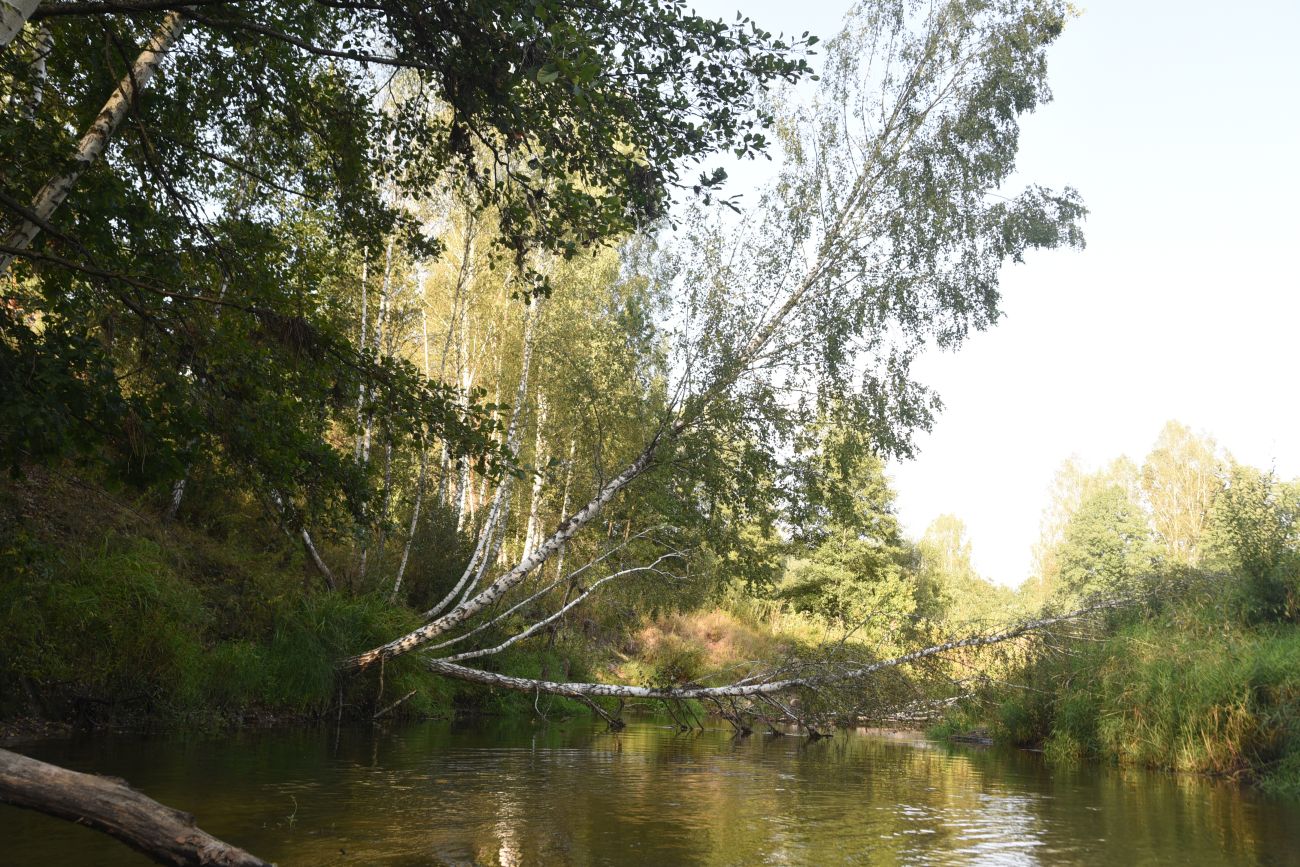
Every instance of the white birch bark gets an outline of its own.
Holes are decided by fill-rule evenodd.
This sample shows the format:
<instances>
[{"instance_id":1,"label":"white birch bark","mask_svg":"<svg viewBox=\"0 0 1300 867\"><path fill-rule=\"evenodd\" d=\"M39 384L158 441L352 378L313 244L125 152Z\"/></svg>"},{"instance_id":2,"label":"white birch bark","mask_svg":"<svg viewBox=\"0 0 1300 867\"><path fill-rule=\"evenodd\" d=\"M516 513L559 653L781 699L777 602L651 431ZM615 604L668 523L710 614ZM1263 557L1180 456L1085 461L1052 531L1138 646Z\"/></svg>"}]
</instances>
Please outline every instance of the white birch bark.
<instances>
[{"instance_id":1,"label":"white birch bark","mask_svg":"<svg viewBox=\"0 0 1300 867\"><path fill-rule=\"evenodd\" d=\"M390 603L394 604L398 601L404 574L407 566L413 541L417 531L428 468L428 456L427 447L422 443L421 448L420 465L414 502L408 532L390 596Z\"/></svg>"},{"instance_id":2,"label":"white birch bark","mask_svg":"<svg viewBox=\"0 0 1300 867\"><path fill-rule=\"evenodd\" d=\"M496 559L507 525L510 508L513 477L508 475L502 480L495 493L487 519L481 531L474 551L460 580L442 600L425 614L425 618L432 618L447 607L463 591L462 601L476 588L490 566ZM516 397L507 429L505 444L508 451L517 452L521 429L520 421L526 401L534 343L535 328L541 312L539 300L526 311L520 379L516 392Z\"/></svg>"},{"instance_id":3,"label":"white birch bark","mask_svg":"<svg viewBox=\"0 0 1300 867\"><path fill-rule=\"evenodd\" d=\"M334 591L337 587L337 582L332 572L319 553L308 530L304 526L299 533L306 551L310 559L325 581L329 590Z\"/></svg>"},{"instance_id":4,"label":"white birch bark","mask_svg":"<svg viewBox=\"0 0 1300 867\"><path fill-rule=\"evenodd\" d=\"M363 250L363 256L361 276L361 313L359 351L364 354L367 339L368 297L368 250ZM363 416L366 389L364 379L359 386L356 414L356 427L357 431L354 449L354 460L359 463L361 459Z\"/></svg>"},{"instance_id":5,"label":"white birch bark","mask_svg":"<svg viewBox=\"0 0 1300 867\"><path fill-rule=\"evenodd\" d=\"M385 438L385 452L383 478L383 484L378 525L377 555L382 560L386 539L385 523L387 519L391 501L392 481L392 440L390 436Z\"/></svg>"},{"instance_id":6,"label":"white birch bark","mask_svg":"<svg viewBox=\"0 0 1300 867\"><path fill-rule=\"evenodd\" d=\"M571 439L567 459L560 514L563 515L567 514L570 507L571 488L574 463L576 452L576 439ZM556 556L556 569L555 574L557 578L564 573L564 561L566 556L567 544L561 544Z\"/></svg>"},{"instance_id":7,"label":"white birch bark","mask_svg":"<svg viewBox=\"0 0 1300 867\"><path fill-rule=\"evenodd\" d=\"M306 526L299 530L299 537L309 558L326 583L328 589L332 591L338 587L333 573L319 553ZM284 500L278 491L271 491L271 499L283 516L285 510ZM281 520L281 525L284 532L292 538L287 527L286 528Z\"/></svg>"},{"instance_id":8,"label":"white birch bark","mask_svg":"<svg viewBox=\"0 0 1300 867\"><path fill-rule=\"evenodd\" d=\"M458 366L462 399L467 401L474 382L468 355L468 303L461 307L458 326L460 333L457 343ZM456 528L458 533L464 531L469 504L469 496L471 483L468 464L462 460L458 466L458 475L455 496Z\"/></svg>"},{"instance_id":9,"label":"white birch bark","mask_svg":"<svg viewBox=\"0 0 1300 867\"><path fill-rule=\"evenodd\" d=\"M598 588L609 581L640 572L660 572L658 566L666 560L679 559L683 556L675 551L661 556L649 565L632 567L620 570L598 579L586 588L570 601L567 596L576 584L571 575L564 602L557 611L538 621L494 647L462 652L448 657L441 657L436 661L446 663L454 663L497 654L517 643L535 635L554 623L580 604Z\"/></svg>"},{"instance_id":10,"label":"white birch bark","mask_svg":"<svg viewBox=\"0 0 1300 867\"><path fill-rule=\"evenodd\" d=\"M731 698L769 696L802 688L862 679L879 672L955 651L1004 643L1061 623L1074 621L1090 614L1131 605L1131 600L1110 600L1057 616L1030 620L997 632L968 636L924 648L896 657L860 666L846 666L828 671L820 667L819 674L768 680L753 679L717 687L693 686L661 688L595 683L562 683L510 676L466 667L447 660L435 659L429 661L428 666L434 672L456 679L517 691L532 692L536 691L571 697L612 697L674 700ZM452 658L468 658L469 653Z\"/></svg>"},{"instance_id":11,"label":"white birch bark","mask_svg":"<svg viewBox=\"0 0 1300 867\"><path fill-rule=\"evenodd\" d=\"M427 479L428 463L428 444L426 440L427 432L421 436L420 447L420 461L415 495L407 537L403 546L403 551L394 580L394 585L389 598L390 604L396 604L399 598L403 578L409 559L411 548L417 531L422 502ZM423 348L423 370L425 378L429 378L431 373L427 313L427 293L425 289L425 275L422 267L417 274L417 285L423 299L421 311L421 332Z\"/></svg>"},{"instance_id":12,"label":"white birch bark","mask_svg":"<svg viewBox=\"0 0 1300 867\"><path fill-rule=\"evenodd\" d=\"M384 277L381 284L379 309L375 325L374 346L377 355L381 356L385 354L383 343L384 339L386 319L389 307L392 272L392 255L393 243L390 239L386 249ZM373 426L373 414L368 412L364 428L364 436L361 451L361 464L368 467Z\"/></svg>"},{"instance_id":13,"label":"white birch bark","mask_svg":"<svg viewBox=\"0 0 1300 867\"><path fill-rule=\"evenodd\" d=\"M535 469L529 504L529 510L526 522L526 532L522 553L523 557L532 552L541 533L540 504L544 481L542 469L546 459L546 445L544 433L547 422L549 405L545 395L539 390L537 398L536 428L534 442L534 456L533 460Z\"/></svg>"},{"instance_id":14,"label":"white birch bark","mask_svg":"<svg viewBox=\"0 0 1300 867\"><path fill-rule=\"evenodd\" d=\"M147 86L167 53L184 30L185 21L181 13L174 11L169 13L134 63L132 69L121 81L79 143L73 155L71 167L45 184L33 199L31 207L35 220L25 219L2 240L4 247L18 251L26 251L39 233L41 225L45 224L66 199L78 180L103 154L137 96L137 88L143 89ZM7 272L15 256L13 252L0 252L0 277Z\"/></svg>"},{"instance_id":15,"label":"white birch bark","mask_svg":"<svg viewBox=\"0 0 1300 867\"><path fill-rule=\"evenodd\" d=\"M169 503L164 515L163 519L165 523L169 523L175 519L179 511L184 495L187 483L188 468L185 475L184 474L173 484Z\"/></svg>"},{"instance_id":16,"label":"white birch bark","mask_svg":"<svg viewBox=\"0 0 1300 867\"><path fill-rule=\"evenodd\" d=\"M53 49L53 38L48 28L43 25L38 30L30 62L29 89L25 91L15 86L10 95L9 106L25 120L30 122L35 120L43 101L44 89L48 79L47 60Z\"/></svg>"},{"instance_id":17,"label":"white birch bark","mask_svg":"<svg viewBox=\"0 0 1300 867\"><path fill-rule=\"evenodd\" d=\"M21 33L30 17L40 4L40 0L0 0L0 49L6 47Z\"/></svg>"},{"instance_id":18,"label":"white birch bark","mask_svg":"<svg viewBox=\"0 0 1300 867\"><path fill-rule=\"evenodd\" d=\"M473 597L455 606L451 611L405 635L369 651L344 660L340 666L345 669L364 668L380 660L397 656L414 650L432 639L465 622L495 603L553 555L565 543L599 516L605 507L628 485L650 467L662 441L662 433L652 438L642 452L624 471L604 485L583 507L562 522L555 532L533 552Z\"/></svg>"}]
</instances>

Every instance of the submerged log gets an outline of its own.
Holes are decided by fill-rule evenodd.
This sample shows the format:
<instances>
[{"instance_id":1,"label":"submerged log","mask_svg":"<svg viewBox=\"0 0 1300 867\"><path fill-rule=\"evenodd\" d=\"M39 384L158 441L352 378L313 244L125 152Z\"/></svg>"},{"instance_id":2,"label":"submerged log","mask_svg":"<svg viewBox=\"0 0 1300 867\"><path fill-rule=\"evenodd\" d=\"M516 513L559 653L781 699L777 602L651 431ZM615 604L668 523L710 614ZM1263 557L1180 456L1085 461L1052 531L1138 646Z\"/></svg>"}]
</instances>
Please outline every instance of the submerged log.
<instances>
[{"instance_id":1,"label":"submerged log","mask_svg":"<svg viewBox=\"0 0 1300 867\"><path fill-rule=\"evenodd\" d=\"M161 804L132 788L120 779L76 772L0 749L0 802L41 812L89 827L112 836L161 864L224 867L270 867L269 863L210 835L198 828L192 815Z\"/></svg>"}]
</instances>

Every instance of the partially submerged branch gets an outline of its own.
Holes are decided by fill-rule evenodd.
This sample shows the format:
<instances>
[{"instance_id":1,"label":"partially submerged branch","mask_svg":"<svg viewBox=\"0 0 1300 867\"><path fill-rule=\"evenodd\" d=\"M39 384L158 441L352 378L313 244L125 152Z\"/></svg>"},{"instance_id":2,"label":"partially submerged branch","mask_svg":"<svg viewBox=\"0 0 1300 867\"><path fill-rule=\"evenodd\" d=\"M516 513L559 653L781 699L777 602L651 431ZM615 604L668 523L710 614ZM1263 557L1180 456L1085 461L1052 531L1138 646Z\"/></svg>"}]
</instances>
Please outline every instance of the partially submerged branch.
<instances>
[{"instance_id":1,"label":"partially submerged branch","mask_svg":"<svg viewBox=\"0 0 1300 867\"><path fill-rule=\"evenodd\" d=\"M40 812L92 828L114 837L158 863L173 865L210 865L224 867L270 867L267 862L214 837L197 827L193 816L154 801L119 779L75 772L5 750L0 750L0 802Z\"/></svg>"},{"instance_id":2,"label":"partially submerged branch","mask_svg":"<svg viewBox=\"0 0 1300 867\"><path fill-rule=\"evenodd\" d=\"M1104 601L1060 615L1029 620L999 631L969 636L920 649L903 655L858 666L846 666L808 675L711 687L692 685L677 687L654 687L578 682L560 683L478 670L443 660L430 660L428 668L447 677L515 691L537 691L574 698L613 697L669 700L768 697L798 689L865 679L875 673L921 661L957 650L983 647L1003 643L1099 612L1114 610L1130 604L1130 599Z\"/></svg>"}]
</instances>

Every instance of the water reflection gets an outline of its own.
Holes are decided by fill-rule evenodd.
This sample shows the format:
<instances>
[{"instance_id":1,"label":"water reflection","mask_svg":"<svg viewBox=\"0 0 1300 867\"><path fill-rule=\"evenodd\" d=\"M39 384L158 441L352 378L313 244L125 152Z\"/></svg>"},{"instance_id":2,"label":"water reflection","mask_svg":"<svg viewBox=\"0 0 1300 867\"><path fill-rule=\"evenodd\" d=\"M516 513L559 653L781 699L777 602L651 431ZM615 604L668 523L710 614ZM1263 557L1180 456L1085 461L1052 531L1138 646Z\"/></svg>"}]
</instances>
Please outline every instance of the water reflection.
<instances>
[{"instance_id":1,"label":"water reflection","mask_svg":"<svg viewBox=\"0 0 1300 867\"><path fill-rule=\"evenodd\" d=\"M776 864L958 864L1011 865L1105 864L1258 865L1300 863L1300 807L1201 780L1091 768L1054 769L1027 753L943 747L917 740L847 732L821 742L760 736L736 741L725 730L683 735L647 722L613 735L583 722L560 725L427 724L392 730L249 733L212 739L116 737L30 745L32 755L81 769L124 776L155 797L196 813L205 828L282 864L472 864L476 865L581 864L729 865ZM143 864L132 852L87 831L10 808L0 808L1 861L19 864Z\"/></svg>"}]
</instances>

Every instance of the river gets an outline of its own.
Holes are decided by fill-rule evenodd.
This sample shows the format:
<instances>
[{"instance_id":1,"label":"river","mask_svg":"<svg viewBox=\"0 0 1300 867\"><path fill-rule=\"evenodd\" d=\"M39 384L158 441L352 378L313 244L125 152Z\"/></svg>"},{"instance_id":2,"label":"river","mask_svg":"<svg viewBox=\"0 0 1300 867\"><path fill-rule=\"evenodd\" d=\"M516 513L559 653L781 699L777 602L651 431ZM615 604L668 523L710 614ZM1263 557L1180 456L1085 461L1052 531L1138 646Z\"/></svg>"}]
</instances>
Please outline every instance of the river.
<instances>
[{"instance_id":1,"label":"river","mask_svg":"<svg viewBox=\"0 0 1300 867\"><path fill-rule=\"evenodd\" d=\"M1227 782L1089 766L1055 768L1029 752L938 744L916 737L843 731L824 741L756 735L735 740L726 729L680 734L649 721L614 735L584 719L557 723L430 723L361 730L258 731L207 737L108 735L22 744L18 750L71 768L121 776L160 801L195 813L202 828L282 865L586 865L932 864L937 865L1300 865L1300 803L1272 800ZM133 865L147 862L123 846L89 830L0 805L0 863L11 865Z\"/></svg>"}]
</instances>

